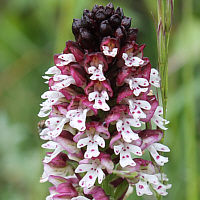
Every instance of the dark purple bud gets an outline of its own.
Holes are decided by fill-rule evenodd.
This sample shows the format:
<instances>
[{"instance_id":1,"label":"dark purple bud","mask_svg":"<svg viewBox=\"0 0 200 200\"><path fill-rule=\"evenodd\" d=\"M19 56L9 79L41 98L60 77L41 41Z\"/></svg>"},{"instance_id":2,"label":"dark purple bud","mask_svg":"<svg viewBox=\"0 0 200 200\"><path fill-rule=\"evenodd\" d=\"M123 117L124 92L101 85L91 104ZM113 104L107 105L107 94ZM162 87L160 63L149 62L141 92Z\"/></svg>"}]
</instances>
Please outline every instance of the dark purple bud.
<instances>
[{"instance_id":1,"label":"dark purple bud","mask_svg":"<svg viewBox=\"0 0 200 200\"><path fill-rule=\"evenodd\" d=\"M88 49L92 48L95 44L95 39L91 33L86 29L85 28L81 28L80 30L80 34L78 40L79 43L81 44L82 48L87 49Z\"/></svg>"},{"instance_id":2,"label":"dark purple bud","mask_svg":"<svg viewBox=\"0 0 200 200\"><path fill-rule=\"evenodd\" d=\"M72 31L75 36L75 38L78 37L79 31L82 26L81 20L79 19L75 19L77 18L73 19L72 30Z\"/></svg>"},{"instance_id":3,"label":"dark purple bud","mask_svg":"<svg viewBox=\"0 0 200 200\"><path fill-rule=\"evenodd\" d=\"M123 9L118 6L115 11L115 14L117 14L122 18L124 16Z\"/></svg>"},{"instance_id":4,"label":"dark purple bud","mask_svg":"<svg viewBox=\"0 0 200 200\"><path fill-rule=\"evenodd\" d=\"M108 3L105 8L105 15L108 17L110 17L112 14L114 10L114 5L112 3Z\"/></svg>"},{"instance_id":5,"label":"dark purple bud","mask_svg":"<svg viewBox=\"0 0 200 200\"><path fill-rule=\"evenodd\" d=\"M112 29L109 23L108 24L108 20L103 20L105 21L102 21L100 25L99 30L101 34L101 35L106 36L114 34L113 33Z\"/></svg>"},{"instance_id":6,"label":"dark purple bud","mask_svg":"<svg viewBox=\"0 0 200 200\"><path fill-rule=\"evenodd\" d=\"M100 22L107 19L107 18L104 12L106 11L104 11L104 7L102 8L101 9L101 5L98 10L96 12L94 16L94 19L98 22Z\"/></svg>"},{"instance_id":7,"label":"dark purple bud","mask_svg":"<svg viewBox=\"0 0 200 200\"><path fill-rule=\"evenodd\" d=\"M136 41L138 29L136 28L131 28L127 30L127 42L130 41Z\"/></svg>"},{"instance_id":8,"label":"dark purple bud","mask_svg":"<svg viewBox=\"0 0 200 200\"><path fill-rule=\"evenodd\" d=\"M125 27L126 31L127 30L130 28L131 24L131 18L130 17L126 17L122 19L121 24L121 25Z\"/></svg>"},{"instance_id":9,"label":"dark purple bud","mask_svg":"<svg viewBox=\"0 0 200 200\"><path fill-rule=\"evenodd\" d=\"M110 17L109 22L112 28L116 29L116 28L120 26L121 20L120 16L117 14L115 14Z\"/></svg>"},{"instance_id":10,"label":"dark purple bud","mask_svg":"<svg viewBox=\"0 0 200 200\"><path fill-rule=\"evenodd\" d=\"M90 11L86 9L85 9L83 13L83 15L81 19L83 27L86 28L91 29L89 30L93 30L95 27L94 26L93 13Z\"/></svg>"},{"instance_id":11,"label":"dark purple bud","mask_svg":"<svg viewBox=\"0 0 200 200\"><path fill-rule=\"evenodd\" d=\"M99 5L95 4L92 10L93 13L96 13L98 11L99 7Z\"/></svg>"},{"instance_id":12,"label":"dark purple bud","mask_svg":"<svg viewBox=\"0 0 200 200\"><path fill-rule=\"evenodd\" d=\"M115 37L118 38L123 42L127 35L125 28L122 26L117 29L116 30L114 34Z\"/></svg>"}]
</instances>

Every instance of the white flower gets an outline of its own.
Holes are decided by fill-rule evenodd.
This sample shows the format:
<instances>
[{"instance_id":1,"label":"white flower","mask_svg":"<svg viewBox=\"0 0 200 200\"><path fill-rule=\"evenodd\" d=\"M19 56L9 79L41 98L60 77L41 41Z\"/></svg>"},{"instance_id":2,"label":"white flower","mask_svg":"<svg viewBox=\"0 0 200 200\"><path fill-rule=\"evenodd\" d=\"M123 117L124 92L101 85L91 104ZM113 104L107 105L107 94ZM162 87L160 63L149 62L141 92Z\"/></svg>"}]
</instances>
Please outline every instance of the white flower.
<instances>
[{"instance_id":1,"label":"white flower","mask_svg":"<svg viewBox=\"0 0 200 200\"><path fill-rule=\"evenodd\" d=\"M89 74L91 74L93 75L89 78L92 80L97 80L102 81L106 80L106 79L103 73L103 65L101 64L100 63L98 68L97 68L94 66L90 66L88 69Z\"/></svg>"},{"instance_id":2,"label":"white flower","mask_svg":"<svg viewBox=\"0 0 200 200\"><path fill-rule=\"evenodd\" d=\"M63 75L57 74L59 75L54 75L53 78L54 82L55 81L53 85L50 87L54 90L58 90L57 91L69 86L72 84L76 84L76 83L75 79L71 76L67 75Z\"/></svg>"},{"instance_id":3,"label":"white flower","mask_svg":"<svg viewBox=\"0 0 200 200\"><path fill-rule=\"evenodd\" d=\"M48 163L54 158L61 152L65 149L57 142L51 141L48 142L41 145L43 149L44 148L49 149L54 149L54 151L51 155L50 153L50 156L45 156L44 160L43 161L44 163Z\"/></svg>"},{"instance_id":4,"label":"white flower","mask_svg":"<svg viewBox=\"0 0 200 200\"><path fill-rule=\"evenodd\" d=\"M58 66L53 66L49 68L45 73L45 74L49 74L60 75L61 74L61 70L56 67ZM47 84L49 83L49 81L50 77L51 78L50 76L41 76L45 79L46 79L48 80L44 82Z\"/></svg>"},{"instance_id":5,"label":"white flower","mask_svg":"<svg viewBox=\"0 0 200 200\"><path fill-rule=\"evenodd\" d=\"M151 107L150 103L144 100L137 100L133 98L134 99L129 99L128 102L129 102L129 106L130 112L134 119L146 118L146 114L142 111L142 109L146 110L150 110L151 108Z\"/></svg>"},{"instance_id":6,"label":"white flower","mask_svg":"<svg viewBox=\"0 0 200 200\"><path fill-rule=\"evenodd\" d=\"M49 177L53 175L54 176L66 177L67 173L72 174L74 173L72 167L69 165L67 165L63 167L56 166L55 164L49 163L44 163L44 171L41 178L40 177L40 182L43 183L47 181L48 181Z\"/></svg>"},{"instance_id":7,"label":"white flower","mask_svg":"<svg viewBox=\"0 0 200 200\"><path fill-rule=\"evenodd\" d=\"M118 49L119 48L113 48L111 49L107 46L102 46L104 55L112 57L115 57L117 55Z\"/></svg>"},{"instance_id":8,"label":"white flower","mask_svg":"<svg viewBox=\"0 0 200 200\"><path fill-rule=\"evenodd\" d=\"M105 111L111 110L110 109L110 108L106 102L106 100L109 100L109 98L108 94L104 88L102 91L98 91L96 87L94 87L94 92L89 93L88 98L89 101L91 101L95 100L95 102L93 106L96 109L101 109Z\"/></svg>"},{"instance_id":9,"label":"white flower","mask_svg":"<svg viewBox=\"0 0 200 200\"><path fill-rule=\"evenodd\" d=\"M132 55L134 54L130 53L129 55L125 53L123 53L122 57L125 61L125 65L129 67L136 66L134 67L138 67L144 63L144 61L140 58Z\"/></svg>"},{"instance_id":10,"label":"white flower","mask_svg":"<svg viewBox=\"0 0 200 200\"><path fill-rule=\"evenodd\" d=\"M65 117L67 116L62 115L61 116L53 117L50 118L46 120L45 124L47 125L45 126L49 126L51 127L48 133L46 133L50 136L54 137L58 137L62 131L65 124L65 123L69 122L69 118Z\"/></svg>"},{"instance_id":11,"label":"white flower","mask_svg":"<svg viewBox=\"0 0 200 200\"><path fill-rule=\"evenodd\" d=\"M152 85L156 87L160 87L160 81L161 79L157 70L153 68L151 70L150 77L150 81L149 81Z\"/></svg>"},{"instance_id":12,"label":"white flower","mask_svg":"<svg viewBox=\"0 0 200 200\"><path fill-rule=\"evenodd\" d=\"M62 66L67 65L71 62L76 62L76 60L73 54L71 53L67 53L69 54L62 54L57 57L62 60L60 62L60 63L55 64L58 66Z\"/></svg>"},{"instance_id":13,"label":"white flower","mask_svg":"<svg viewBox=\"0 0 200 200\"><path fill-rule=\"evenodd\" d=\"M160 143L155 143L146 148L149 150L149 151L151 155L154 159L157 164L161 166L165 165L163 164L166 163L168 162L168 158L163 156L159 155L157 151L168 152L170 152L170 149L166 146Z\"/></svg>"},{"instance_id":14,"label":"white flower","mask_svg":"<svg viewBox=\"0 0 200 200\"><path fill-rule=\"evenodd\" d=\"M85 124L87 112L89 111L89 108L85 108L85 109L80 107L74 110L69 110L66 116L66 117L70 119L70 123L69 123L71 127L78 129L80 131L84 131L86 127Z\"/></svg>"},{"instance_id":15,"label":"white flower","mask_svg":"<svg viewBox=\"0 0 200 200\"><path fill-rule=\"evenodd\" d=\"M169 123L170 122L166 120L161 117L158 115L163 114L163 108L161 106L157 106L157 107L152 118L152 121L159 127L164 130L165 130L169 129L164 126L164 125Z\"/></svg>"},{"instance_id":16,"label":"white flower","mask_svg":"<svg viewBox=\"0 0 200 200\"><path fill-rule=\"evenodd\" d=\"M131 128L131 126L138 127L142 126L141 125L141 124L138 119L129 118L124 115L122 115L116 124L117 130L117 131L121 133L122 136L124 141L127 142L131 142L133 140L137 140L139 138L138 134L135 133Z\"/></svg>"},{"instance_id":17,"label":"white flower","mask_svg":"<svg viewBox=\"0 0 200 200\"><path fill-rule=\"evenodd\" d=\"M132 160L131 153L132 153L136 155L141 156L142 154L141 148L135 145L125 142L121 143L123 142L118 141L119 145L115 145L114 147L114 151L116 155L120 154L120 164L122 167L126 167L128 165L133 166L137 165L136 164L133 159Z\"/></svg>"},{"instance_id":18,"label":"white flower","mask_svg":"<svg viewBox=\"0 0 200 200\"><path fill-rule=\"evenodd\" d=\"M138 196L142 196L144 194L148 195L152 195L153 194L151 190L150 191L150 186L159 194L163 196L166 196L168 194L165 190L171 188L171 184L169 184L165 185L161 183L159 177L161 177L160 175L154 174L156 175L151 175L143 173L140 172L139 175L140 179L138 183L136 185L136 191ZM164 176L164 177L166 181L166 176Z\"/></svg>"},{"instance_id":19,"label":"white flower","mask_svg":"<svg viewBox=\"0 0 200 200\"><path fill-rule=\"evenodd\" d=\"M84 138L79 140L77 144L78 149L79 148L83 148L81 147L87 146L87 149L84 155L85 158L90 158L99 156L100 152L99 153L98 146L99 146L103 148L105 147L105 142L103 138L99 136L99 134L97 131L94 135L90 132L92 131L86 130L86 136L88 136Z\"/></svg>"},{"instance_id":20,"label":"white flower","mask_svg":"<svg viewBox=\"0 0 200 200\"><path fill-rule=\"evenodd\" d=\"M147 87L149 84L147 80L148 79L142 78L135 78L130 75L131 76L126 77L124 80L124 82L129 84L130 89L133 90L133 94L136 96L139 96L141 92L146 92L148 89L148 87ZM141 86L143 87L140 87Z\"/></svg>"},{"instance_id":21,"label":"white flower","mask_svg":"<svg viewBox=\"0 0 200 200\"><path fill-rule=\"evenodd\" d=\"M105 177L104 171L103 173L102 168L103 167L100 163L99 160L95 159L97 160L92 160L92 163L90 164L81 164L76 168L75 173L78 173L87 172L85 176L80 180L79 184L81 187L85 187L89 188L93 186L96 180L96 178L98 178L98 182L100 185Z\"/></svg>"},{"instance_id":22,"label":"white flower","mask_svg":"<svg viewBox=\"0 0 200 200\"><path fill-rule=\"evenodd\" d=\"M48 99L39 105L42 106L38 115L40 117L45 117L49 115L52 109L52 106L56 104L59 100L60 99L64 97L64 96L61 92L57 91L47 91L40 97L43 99Z\"/></svg>"}]
</instances>

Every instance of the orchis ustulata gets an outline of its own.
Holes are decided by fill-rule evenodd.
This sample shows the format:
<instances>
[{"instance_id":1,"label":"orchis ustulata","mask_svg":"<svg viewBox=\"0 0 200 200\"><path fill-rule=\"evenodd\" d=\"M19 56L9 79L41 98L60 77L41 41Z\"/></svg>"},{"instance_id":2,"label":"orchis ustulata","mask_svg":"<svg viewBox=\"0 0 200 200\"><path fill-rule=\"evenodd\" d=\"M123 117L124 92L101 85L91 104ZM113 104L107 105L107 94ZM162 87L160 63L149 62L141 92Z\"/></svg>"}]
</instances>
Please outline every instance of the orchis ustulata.
<instances>
[{"instance_id":1,"label":"orchis ustulata","mask_svg":"<svg viewBox=\"0 0 200 200\"><path fill-rule=\"evenodd\" d=\"M169 148L159 142L163 136L162 129L166 130L165 125L169 122L162 118L163 110L158 101L156 96L152 94L151 87L160 87L160 77L158 71L151 67L149 59L143 56L144 45L139 46L136 42L138 29L131 27L131 18L124 16L123 10L118 6L115 10L112 2L104 7L95 5L91 11L85 9L81 19L74 19L72 29L76 41L67 41L63 52L54 56L55 65L47 70L46 74L52 76L44 76L49 86L49 91L45 92L41 97L47 100L41 104L40 117L49 116L40 134L41 139L47 140L41 147L54 150L48 153L43 160L44 166L44 172L40 182L50 181L54 186L50 188L50 195L45 199L49 200L68 199L75 200L100 199L107 200L112 199L123 200L129 187L135 187L137 195L150 194L156 193L167 196L166 190L172 186L166 183L166 175L160 173L159 167L168 162L168 158L160 155L160 152L169 152ZM149 152L151 161L142 159L142 155Z\"/></svg>"}]
</instances>

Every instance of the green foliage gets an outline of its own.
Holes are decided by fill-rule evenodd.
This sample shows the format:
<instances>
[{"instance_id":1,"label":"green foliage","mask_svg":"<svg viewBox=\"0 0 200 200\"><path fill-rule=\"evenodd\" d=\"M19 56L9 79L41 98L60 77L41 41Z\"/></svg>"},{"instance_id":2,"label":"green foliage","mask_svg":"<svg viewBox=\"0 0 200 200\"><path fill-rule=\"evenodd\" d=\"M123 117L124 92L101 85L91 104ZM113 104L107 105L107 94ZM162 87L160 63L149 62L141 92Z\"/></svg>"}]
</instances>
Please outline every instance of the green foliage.
<instances>
[{"instance_id":1,"label":"green foliage","mask_svg":"<svg viewBox=\"0 0 200 200\"><path fill-rule=\"evenodd\" d=\"M40 107L39 105L42 101L39 96L49 88L41 77L48 68L53 65L53 53L59 53L64 49L65 41L74 39L71 30L72 18L80 18L84 8L91 9L94 4L101 4L105 5L110 1L104 0L62 0L58 1L54 0L37 0L31 1L19 0L5 1L1 1L0 14L0 23L1 27L0 36L0 113L0 124L1 130L0 139L1 143L0 148L0 191L2 199L25 200L45 199L48 194L49 183L42 184L38 182L43 170L42 161L45 153L40 146L42 143L38 137L37 128L37 123L41 120L37 117ZM200 151L200 137L199 133L200 127L200 92L199 88L200 82L200 59L199 55L200 49L200 42L199 38L200 32L200 3L196 0L187 1L175 0L173 23L169 46L169 87L167 111L167 119L171 121L166 132L164 144L168 145L172 150L164 155L169 156L169 162L165 165L164 170L167 174L173 186L169 191L169 195L163 198L165 200L173 199L190 200L197 200L199 195L196 187L200 184L200 173L196 172L200 164L197 158L197 152ZM152 14L156 20L156 1L145 0L141 1L135 0L116 0L112 2L116 7L119 6L123 8L126 15L132 17L132 27L139 27L139 32L137 42L139 44L146 43L147 45L143 54L149 58L153 67L157 68L156 28ZM127 199L142 199L149 200L154 197L136 197L134 188L133 194Z\"/></svg>"}]
</instances>

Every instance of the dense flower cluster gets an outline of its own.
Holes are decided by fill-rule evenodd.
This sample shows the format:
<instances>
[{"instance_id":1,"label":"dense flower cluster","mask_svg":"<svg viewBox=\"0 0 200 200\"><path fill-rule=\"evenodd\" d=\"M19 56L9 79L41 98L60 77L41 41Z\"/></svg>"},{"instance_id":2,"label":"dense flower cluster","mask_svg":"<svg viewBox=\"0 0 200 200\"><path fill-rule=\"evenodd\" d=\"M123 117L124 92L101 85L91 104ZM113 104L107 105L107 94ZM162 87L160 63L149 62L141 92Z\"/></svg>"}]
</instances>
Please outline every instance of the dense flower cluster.
<instances>
[{"instance_id":1,"label":"dense flower cluster","mask_svg":"<svg viewBox=\"0 0 200 200\"><path fill-rule=\"evenodd\" d=\"M167 194L166 189L170 188L171 184L166 184L167 179L166 175L159 172L159 167L168 162L168 158L160 155L160 152L169 152L169 148L159 142L163 135L162 129L166 130L165 125L169 122L162 118L163 110L159 104L157 98L151 91L151 87L160 87L160 78L157 70L151 67L149 59L143 56L144 45L139 46L136 42L137 28L131 28L131 18L124 16L122 8L114 9L113 4L109 3L106 7L95 5L91 11L85 9L81 19L74 19L72 29L76 41L67 41L66 46L62 53L54 56L55 65L47 70L45 78L50 88L41 97L46 100L41 104L42 108L39 113L39 117L49 117L45 122L45 127L40 133L41 139L46 140L42 147L54 151L47 153L43 161L44 171L40 182L50 181L54 186L50 188L50 195L45 199L50 200L66 199L77 200L96 199L94 200L123 199L129 186L136 188L137 195L151 195L153 191L163 195ZM153 161L148 161L141 158L143 154L149 152Z\"/></svg>"}]
</instances>

